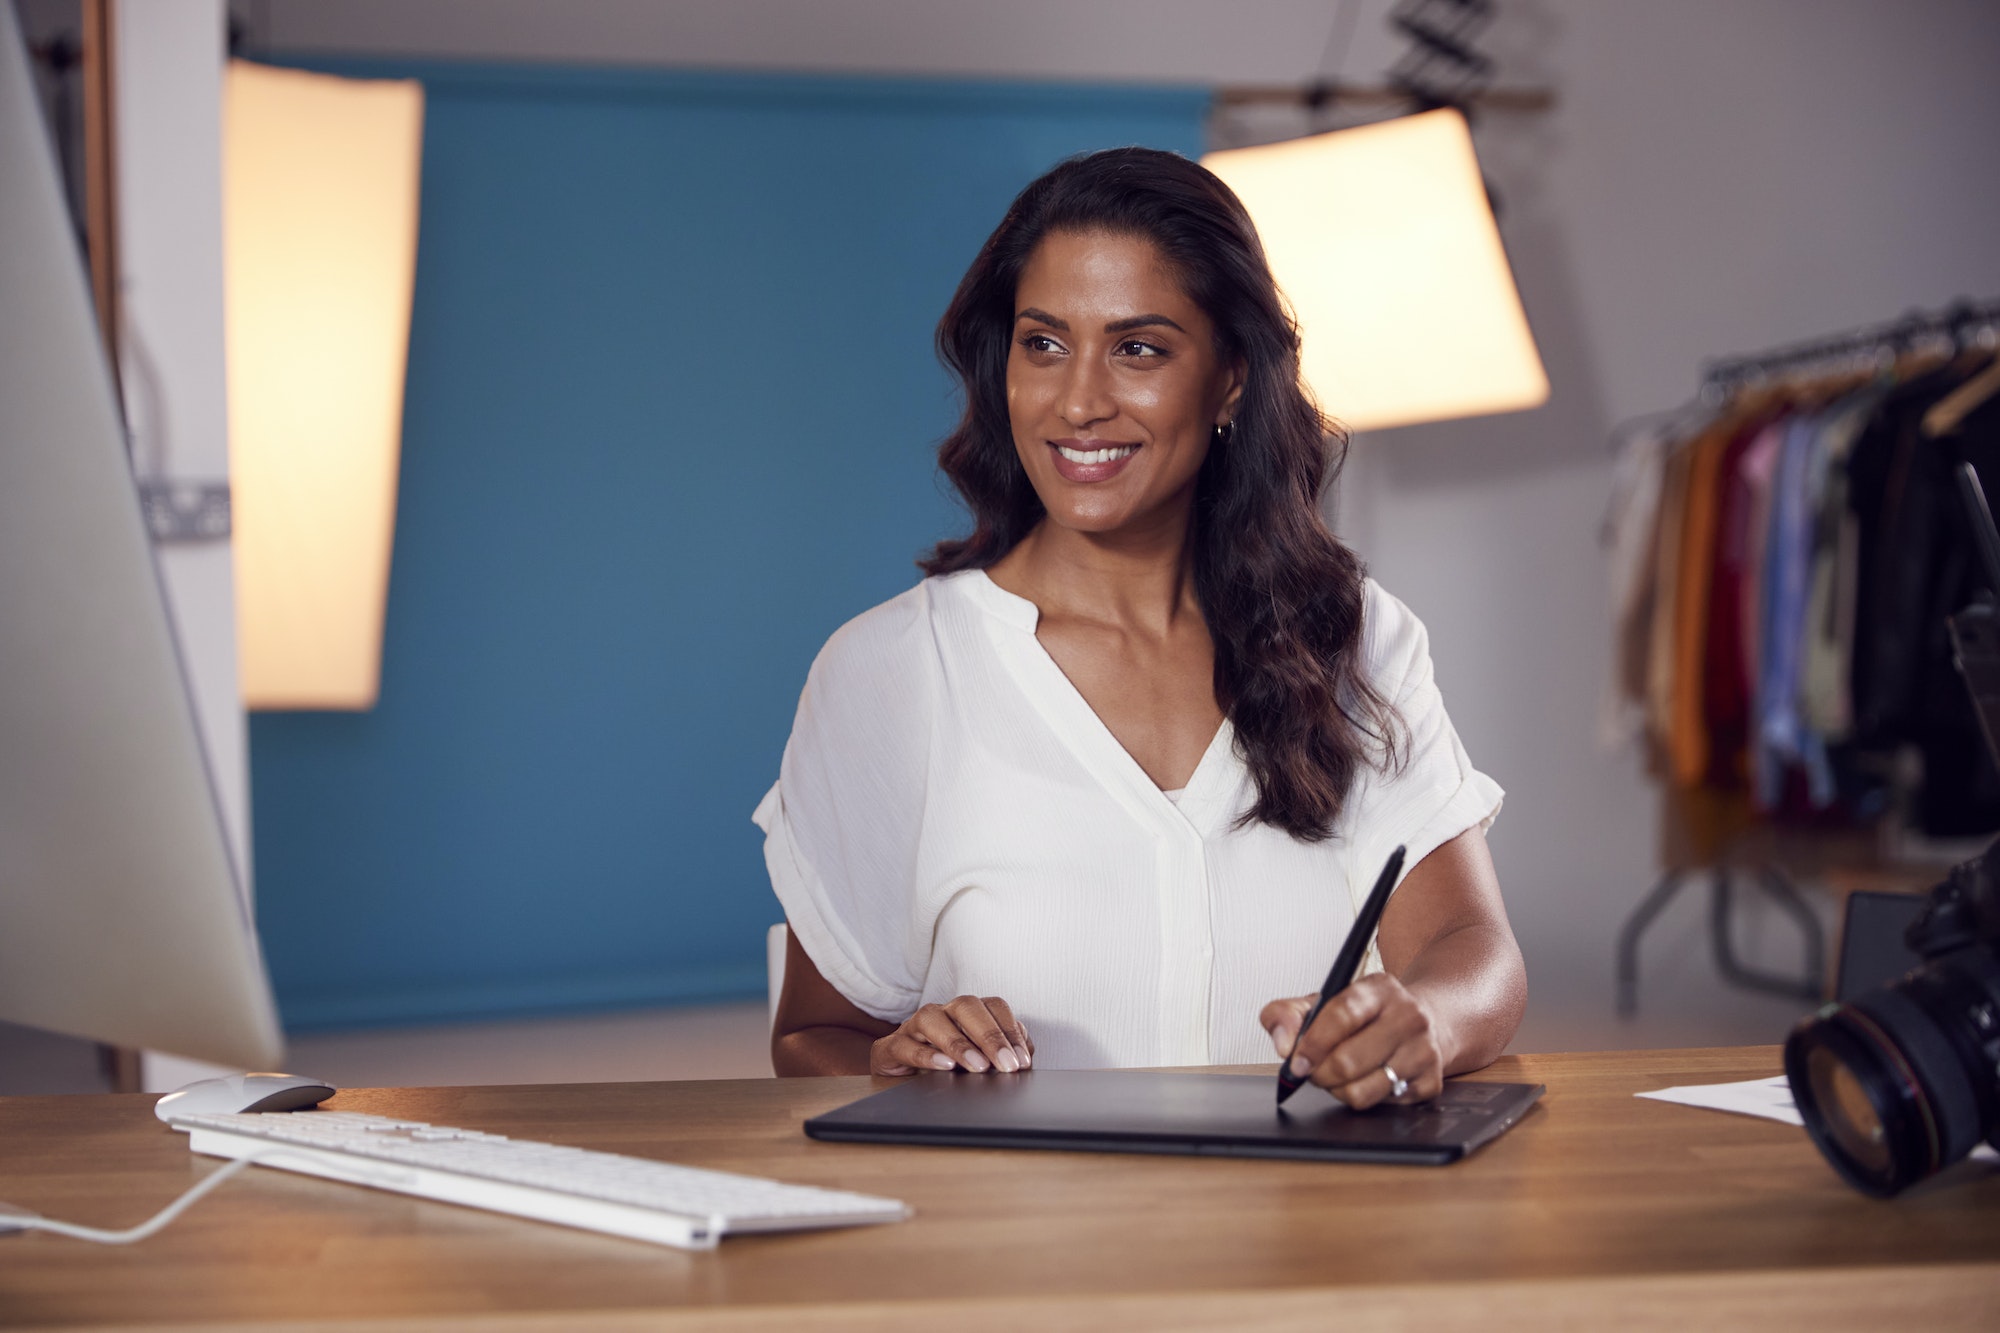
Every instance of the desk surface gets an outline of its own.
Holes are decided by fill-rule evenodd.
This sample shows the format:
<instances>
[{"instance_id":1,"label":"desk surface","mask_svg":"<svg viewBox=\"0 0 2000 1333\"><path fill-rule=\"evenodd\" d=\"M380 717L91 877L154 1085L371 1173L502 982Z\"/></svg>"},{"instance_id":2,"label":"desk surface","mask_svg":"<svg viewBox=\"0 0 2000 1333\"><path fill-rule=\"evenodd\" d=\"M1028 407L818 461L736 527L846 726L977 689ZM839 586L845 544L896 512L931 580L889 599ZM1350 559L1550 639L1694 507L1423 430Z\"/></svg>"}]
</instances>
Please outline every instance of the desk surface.
<instances>
[{"instance_id":1,"label":"desk surface","mask_svg":"<svg viewBox=\"0 0 2000 1333\"><path fill-rule=\"evenodd\" d=\"M1772 1075L1779 1065L1775 1048L1507 1057L1475 1078L1545 1082L1548 1095L1520 1126L1469 1161L1440 1168L822 1144L803 1137L801 1120L869 1092L868 1078L344 1091L331 1105L898 1197L915 1206L915 1219L883 1228L727 1239L716 1252L687 1253L276 1172L250 1171L144 1244L114 1250L38 1233L0 1238L0 1326L169 1326L493 1328L1010 1328L1310 1326L1334 1320L1346 1328L1584 1323L1667 1328L1727 1315L1764 1326L2000 1328L2000 1174L1969 1163L1892 1203L1866 1199L1839 1182L1796 1128L1633 1098L1640 1089ZM130 1226L215 1167L152 1117L148 1097L0 1098L0 1200L88 1225Z\"/></svg>"}]
</instances>

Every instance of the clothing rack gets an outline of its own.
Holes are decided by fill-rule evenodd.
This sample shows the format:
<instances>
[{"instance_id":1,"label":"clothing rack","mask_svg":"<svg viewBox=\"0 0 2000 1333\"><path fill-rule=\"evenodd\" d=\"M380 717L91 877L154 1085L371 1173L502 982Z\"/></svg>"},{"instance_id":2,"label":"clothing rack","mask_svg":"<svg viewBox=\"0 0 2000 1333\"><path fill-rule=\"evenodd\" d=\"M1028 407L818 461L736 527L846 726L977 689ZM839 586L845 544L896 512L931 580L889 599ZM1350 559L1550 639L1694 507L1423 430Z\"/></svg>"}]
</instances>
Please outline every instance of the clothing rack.
<instances>
[{"instance_id":1,"label":"clothing rack","mask_svg":"<svg viewBox=\"0 0 2000 1333\"><path fill-rule=\"evenodd\" d=\"M1749 989L1807 1001L1826 995L1829 950L1818 917L1800 891L1798 875L1846 884L1841 893L1863 887L1907 892L1924 886L1927 868L1903 865L1885 857L1878 838L1864 829L1801 831L1763 822L1729 793L1675 787L1670 780L1664 792L1662 876L1624 921L1616 945L1617 1008L1623 1016L1636 1011L1639 949L1643 936L1672 899L1691 884L1711 889L1707 930L1717 970L1729 983ZM1934 311L1914 310L1892 321L1756 352L1713 359L1702 368L1699 405L1717 412L1743 391L1786 380L1835 377L1856 371L1887 370L1905 356L1928 352L1947 359L1971 350L2000 348L2000 300L1967 300ZM1805 963L1799 973L1786 977L1744 965L1734 949L1732 923L1745 890L1760 894L1798 927ZM1686 418L1684 408L1632 423L1633 427Z\"/></svg>"},{"instance_id":2,"label":"clothing rack","mask_svg":"<svg viewBox=\"0 0 2000 1333\"><path fill-rule=\"evenodd\" d=\"M1960 301L1935 312L1914 310L1894 321L1751 354L1712 359L1703 370L1703 397L1712 403L1753 382L1812 370L1830 371L1842 363L1874 364L1936 344L1947 351L1960 350L2000 334L2000 299L1984 302Z\"/></svg>"}]
</instances>

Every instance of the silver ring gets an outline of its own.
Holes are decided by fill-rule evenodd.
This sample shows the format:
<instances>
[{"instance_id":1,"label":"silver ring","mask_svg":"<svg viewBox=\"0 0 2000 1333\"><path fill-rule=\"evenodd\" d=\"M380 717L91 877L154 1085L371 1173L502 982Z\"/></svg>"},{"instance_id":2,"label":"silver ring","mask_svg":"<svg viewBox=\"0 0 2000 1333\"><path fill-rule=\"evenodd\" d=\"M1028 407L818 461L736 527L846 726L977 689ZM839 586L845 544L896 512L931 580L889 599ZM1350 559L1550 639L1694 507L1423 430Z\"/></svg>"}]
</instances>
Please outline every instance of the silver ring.
<instances>
[{"instance_id":1,"label":"silver ring","mask_svg":"<svg viewBox=\"0 0 2000 1333\"><path fill-rule=\"evenodd\" d=\"M1388 1076L1390 1083L1390 1096L1395 1097L1401 1097L1407 1093L1409 1085L1406 1080L1397 1075L1393 1068L1386 1064L1381 1067L1381 1071Z\"/></svg>"}]
</instances>

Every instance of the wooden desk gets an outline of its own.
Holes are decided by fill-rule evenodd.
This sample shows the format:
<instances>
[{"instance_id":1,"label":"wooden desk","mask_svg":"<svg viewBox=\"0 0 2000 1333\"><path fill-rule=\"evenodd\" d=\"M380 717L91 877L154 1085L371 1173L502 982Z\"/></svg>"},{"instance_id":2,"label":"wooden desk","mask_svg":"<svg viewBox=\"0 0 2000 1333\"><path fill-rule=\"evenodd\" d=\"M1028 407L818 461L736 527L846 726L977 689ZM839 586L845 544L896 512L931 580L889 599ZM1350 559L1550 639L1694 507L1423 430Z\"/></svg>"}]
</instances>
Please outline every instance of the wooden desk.
<instances>
[{"instance_id":1,"label":"wooden desk","mask_svg":"<svg viewBox=\"0 0 2000 1333\"><path fill-rule=\"evenodd\" d=\"M1775 1048L1508 1057L1479 1077L1546 1082L1548 1095L1525 1122L1472 1160L1443 1168L837 1145L806 1140L799 1122L870 1090L864 1078L342 1092L332 1105L902 1197L918 1216L893 1227L725 1240L718 1252L686 1253L271 1171L250 1171L145 1244L114 1250L38 1233L0 1238L0 1325L492 1329L971 1329L1425 1327L2000 1327L2000 1176L1969 1164L1891 1204L1866 1199L1839 1182L1800 1131L1773 1123L1633 1099L1638 1090L1776 1073ZM122 1227L143 1218L214 1166L151 1117L149 1097L0 1098L0 1199L82 1223Z\"/></svg>"}]
</instances>

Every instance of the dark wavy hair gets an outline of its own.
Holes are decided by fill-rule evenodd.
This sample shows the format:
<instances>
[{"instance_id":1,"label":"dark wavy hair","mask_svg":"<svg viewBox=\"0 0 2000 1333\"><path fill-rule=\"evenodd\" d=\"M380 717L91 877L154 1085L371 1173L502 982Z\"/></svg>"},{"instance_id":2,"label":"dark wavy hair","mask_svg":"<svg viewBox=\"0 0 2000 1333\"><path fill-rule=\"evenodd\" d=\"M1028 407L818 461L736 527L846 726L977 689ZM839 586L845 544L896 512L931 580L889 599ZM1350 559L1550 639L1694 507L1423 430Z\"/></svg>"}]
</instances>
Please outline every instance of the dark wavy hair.
<instances>
[{"instance_id":1,"label":"dark wavy hair","mask_svg":"<svg viewBox=\"0 0 2000 1333\"><path fill-rule=\"evenodd\" d=\"M1225 363L1242 364L1246 378L1232 429L1211 447L1197 479L1190 539L1194 588L1215 647L1214 691L1259 793L1243 822L1262 821L1307 842L1326 839L1362 767L1393 768L1405 744L1396 710L1368 681L1361 660L1364 565L1324 526L1317 500L1345 457L1346 435L1323 417L1300 382L1298 330L1277 289L1252 221L1234 193L1208 170L1176 154L1134 146L1068 159L1026 187L979 251L937 328L937 353L964 386L965 414L939 449L940 465L970 509L976 526L968 537L940 542L919 564L928 575L991 567L1046 516L1016 452L1007 405L1006 380L1019 276L1037 245L1050 233L1111 232L1149 240L1184 291L1211 319Z\"/></svg>"}]
</instances>

